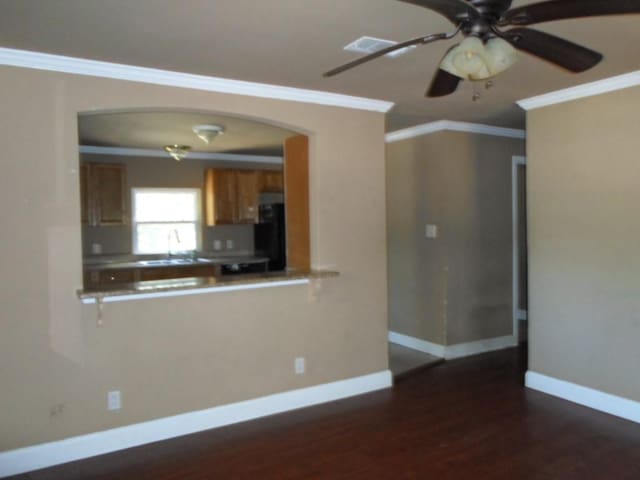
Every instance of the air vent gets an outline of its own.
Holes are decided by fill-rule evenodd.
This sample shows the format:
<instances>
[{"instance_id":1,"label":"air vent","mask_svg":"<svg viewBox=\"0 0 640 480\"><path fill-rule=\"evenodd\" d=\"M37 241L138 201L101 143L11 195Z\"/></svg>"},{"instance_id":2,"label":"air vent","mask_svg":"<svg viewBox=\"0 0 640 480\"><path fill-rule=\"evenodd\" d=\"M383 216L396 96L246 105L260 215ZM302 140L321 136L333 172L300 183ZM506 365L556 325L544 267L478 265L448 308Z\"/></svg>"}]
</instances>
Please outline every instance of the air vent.
<instances>
[{"instance_id":1,"label":"air vent","mask_svg":"<svg viewBox=\"0 0 640 480\"><path fill-rule=\"evenodd\" d=\"M365 36L358 39L344 47L344 50L368 54L374 53L380 50L397 44L399 42ZM387 54L384 56L392 57L396 57L408 52L416 46L409 46Z\"/></svg>"}]
</instances>

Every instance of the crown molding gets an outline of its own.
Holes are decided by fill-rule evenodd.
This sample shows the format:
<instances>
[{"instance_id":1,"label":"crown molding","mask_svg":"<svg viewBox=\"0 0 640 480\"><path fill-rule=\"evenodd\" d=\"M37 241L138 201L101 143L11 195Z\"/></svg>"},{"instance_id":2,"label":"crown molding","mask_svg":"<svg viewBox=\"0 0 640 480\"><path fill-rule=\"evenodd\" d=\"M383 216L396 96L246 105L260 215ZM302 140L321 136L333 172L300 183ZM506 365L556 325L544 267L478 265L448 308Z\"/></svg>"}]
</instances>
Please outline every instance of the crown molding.
<instances>
[{"instance_id":1,"label":"crown molding","mask_svg":"<svg viewBox=\"0 0 640 480\"><path fill-rule=\"evenodd\" d=\"M629 73L565 89L552 92L518 101L517 104L525 110L531 110L543 107L597 95L640 85L640 71L635 71Z\"/></svg>"},{"instance_id":2,"label":"crown molding","mask_svg":"<svg viewBox=\"0 0 640 480\"><path fill-rule=\"evenodd\" d=\"M238 161L255 163L278 164L283 164L283 158L279 156L268 156L237 154L208 152L196 152L190 151L184 160L207 160L230 161ZM93 154L119 156L136 157L169 158L168 154L163 150L117 147L93 146L81 145L79 148L79 153L86 154Z\"/></svg>"},{"instance_id":3,"label":"crown molding","mask_svg":"<svg viewBox=\"0 0 640 480\"><path fill-rule=\"evenodd\" d=\"M526 132L523 130L507 128L481 124L443 120L428 123L388 133L385 137L386 143L391 143L411 138L442 131L452 131L481 134L511 138L522 139L526 139Z\"/></svg>"},{"instance_id":4,"label":"crown molding","mask_svg":"<svg viewBox=\"0 0 640 480\"><path fill-rule=\"evenodd\" d=\"M394 106L393 102L319 91L206 76L121 64L7 48L0 48L0 65L19 67L115 79L160 85L232 94L333 106L386 113Z\"/></svg>"}]
</instances>

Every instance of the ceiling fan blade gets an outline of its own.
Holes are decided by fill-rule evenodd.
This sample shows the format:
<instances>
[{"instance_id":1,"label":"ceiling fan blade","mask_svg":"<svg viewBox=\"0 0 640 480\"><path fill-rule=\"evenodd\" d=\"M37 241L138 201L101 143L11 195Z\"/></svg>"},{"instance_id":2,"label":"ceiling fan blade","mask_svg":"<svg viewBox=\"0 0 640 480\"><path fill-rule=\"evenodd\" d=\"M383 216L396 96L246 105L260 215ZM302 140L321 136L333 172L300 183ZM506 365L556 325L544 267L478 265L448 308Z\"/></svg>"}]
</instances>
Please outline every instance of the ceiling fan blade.
<instances>
[{"instance_id":1,"label":"ceiling fan blade","mask_svg":"<svg viewBox=\"0 0 640 480\"><path fill-rule=\"evenodd\" d=\"M438 69L432 80L429 88L426 93L426 97L441 97L454 93L462 79L441 69Z\"/></svg>"},{"instance_id":2,"label":"ceiling fan blade","mask_svg":"<svg viewBox=\"0 0 640 480\"><path fill-rule=\"evenodd\" d=\"M459 25L461 21L479 18L480 14L473 6L463 0L398 0L405 3L409 3L430 9L444 16L448 19L455 25Z\"/></svg>"},{"instance_id":3,"label":"ceiling fan blade","mask_svg":"<svg viewBox=\"0 0 640 480\"><path fill-rule=\"evenodd\" d=\"M420 45L430 43L439 40L449 39L459 32L457 30L453 33L446 33L434 34L420 37L405 41L380 50L337 67L323 74L324 77L330 77L367 62L397 50L415 45Z\"/></svg>"},{"instance_id":4,"label":"ceiling fan blade","mask_svg":"<svg viewBox=\"0 0 640 480\"><path fill-rule=\"evenodd\" d=\"M500 25L528 25L557 20L585 17L623 14L640 13L640 1L634 0L549 0L509 10L503 17Z\"/></svg>"},{"instance_id":5,"label":"ceiling fan blade","mask_svg":"<svg viewBox=\"0 0 640 480\"><path fill-rule=\"evenodd\" d=\"M602 54L564 39L540 31L527 28L515 28L501 33L501 36L510 43L517 49L524 51L572 72L576 73L585 71L597 65L603 58Z\"/></svg>"}]
</instances>

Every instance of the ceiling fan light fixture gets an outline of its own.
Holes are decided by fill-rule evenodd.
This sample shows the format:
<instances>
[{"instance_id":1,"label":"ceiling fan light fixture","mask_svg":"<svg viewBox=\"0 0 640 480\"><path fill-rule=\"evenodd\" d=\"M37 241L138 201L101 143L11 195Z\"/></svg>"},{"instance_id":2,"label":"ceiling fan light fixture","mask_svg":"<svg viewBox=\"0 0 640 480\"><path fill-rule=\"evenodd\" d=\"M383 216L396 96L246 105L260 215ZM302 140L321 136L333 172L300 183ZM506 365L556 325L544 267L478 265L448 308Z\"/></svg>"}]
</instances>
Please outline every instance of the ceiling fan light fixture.
<instances>
[{"instance_id":1,"label":"ceiling fan light fixture","mask_svg":"<svg viewBox=\"0 0 640 480\"><path fill-rule=\"evenodd\" d=\"M480 78L483 76L489 76L487 65L486 52L483 42L478 37L470 36L464 39L460 44L452 48L446 55L442 61L440 68L454 75L465 79Z\"/></svg>"},{"instance_id":2,"label":"ceiling fan light fixture","mask_svg":"<svg viewBox=\"0 0 640 480\"><path fill-rule=\"evenodd\" d=\"M468 80L483 80L494 76L510 68L517 60L516 50L506 41L497 37L489 39L485 44L479 37L469 36L447 53L441 63L440 68L455 76Z\"/></svg>"},{"instance_id":3,"label":"ceiling fan light fixture","mask_svg":"<svg viewBox=\"0 0 640 480\"><path fill-rule=\"evenodd\" d=\"M172 144L174 145L168 145L164 146L164 150L175 160L179 162L186 157L191 148L190 146L184 145Z\"/></svg>"},{"instance_id":4,"label":"ceiling fan light fixture","mask_svg":"<svg viewBox=\"0 0 640 480\"><path fill-rule=\"evenodd\" d=\"M224 127L217 125L195 125L192 130L201 140L207 144L210 144L216 136L224 133Z\"/></svg>"},{"instance_id":5,"label":"ceiling fan light fixture","mask_svg":"<svg viewBox=\"0 0 640 480\"><path fill-rule=\"evenodd\" d=\"M516 49L508 42L501 38L495 37L490 39L489 39L485 46L485 49L487 53L488 67L491 76L494 76L507 70L513 66L517 61L518 57Z\"/></svg>"},{"instance_id":6,"label":"ceiling fan light fixture","mask_svg":"<svg viewBox=\"0 0 640 480\"><path fill-rule=\"evenodd\" d=\"M426 45L436 41L447 40L462 32L465 37L461 43L451 48L441 62L426 93L427 97L433 98L453 94L462 80L486 80L510 68L517 61L514 48L546 61L572 73L584 72L596 66L604 58L601 53L546 32L529 28L530 25L552 21L627 14L640 14L640 0L530 0L527 5L512 8L512 0L398 0L405 3L415 5L428 9L445 17L455 26L455 31L448 33L428 34L401 42L348 62L324 73L324 77L330 77L385 55L411 46Z\"/></svg>"}]
</instances>

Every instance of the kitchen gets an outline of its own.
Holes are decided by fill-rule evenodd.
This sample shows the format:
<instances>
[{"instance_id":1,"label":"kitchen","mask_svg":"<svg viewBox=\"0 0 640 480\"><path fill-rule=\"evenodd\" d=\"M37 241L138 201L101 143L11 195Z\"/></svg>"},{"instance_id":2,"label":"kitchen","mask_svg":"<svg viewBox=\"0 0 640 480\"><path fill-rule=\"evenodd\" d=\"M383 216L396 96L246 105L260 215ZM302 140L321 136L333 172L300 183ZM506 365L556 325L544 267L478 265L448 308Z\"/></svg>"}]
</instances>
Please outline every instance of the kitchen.
<instances>
[{"instance_id":1,"label":"kitchen","mask_svg":"<svg viewBox=\"0 0 640 480\"><path fill-rule=\"evenodd\" d=\"M78 119L80 146L80 177L84 282L84 291L106 290L134 282L164 281L174 279L230 278L238 274L272 272L281 272L287 268L286 258L285 203L283 167L284 145L288 138L307 138L288 130L245 119L194 112L159 111L129 111L81 114ZM167 149L182 147L182 157L176 158Z\"/></svg>"}]
</instances>

